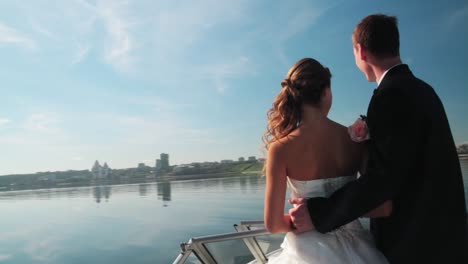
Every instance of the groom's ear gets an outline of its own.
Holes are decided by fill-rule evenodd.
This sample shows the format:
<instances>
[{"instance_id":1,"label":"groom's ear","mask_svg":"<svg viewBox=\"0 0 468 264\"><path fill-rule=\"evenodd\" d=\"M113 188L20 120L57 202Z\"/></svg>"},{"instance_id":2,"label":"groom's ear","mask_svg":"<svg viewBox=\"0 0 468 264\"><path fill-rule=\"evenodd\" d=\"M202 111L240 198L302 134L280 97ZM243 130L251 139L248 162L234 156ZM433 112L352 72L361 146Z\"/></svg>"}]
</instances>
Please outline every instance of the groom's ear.
<instances>
[{"instance_id":1,"label":"groom's ear","mask_svg":"<svg viewBox=\"0 0 468 264\"><path fill-rule=\"evenodd\" d=\"M365 61L367 61L368 52L367 52L366 48L361 45L360 43L356 43L355 45L357 56L359 56L359 59Z\"/></svg>"}]
</instances>

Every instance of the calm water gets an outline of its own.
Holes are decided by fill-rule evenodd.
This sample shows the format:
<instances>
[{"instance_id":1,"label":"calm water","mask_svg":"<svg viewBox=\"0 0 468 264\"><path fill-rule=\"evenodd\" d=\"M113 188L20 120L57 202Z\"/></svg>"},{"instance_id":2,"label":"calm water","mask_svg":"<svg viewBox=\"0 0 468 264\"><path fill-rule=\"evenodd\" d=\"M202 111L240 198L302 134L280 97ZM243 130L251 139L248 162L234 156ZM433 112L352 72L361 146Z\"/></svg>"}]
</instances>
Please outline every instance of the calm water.
<instances>
[{"instance_id":1,"label":"calm water","mask_svg":"<svg viewBox=\"0 0 468 264\"><path fill-rule=\"evenodd\" d=\"M178 245L192 237L233 231L232 225L242 220L263 219L264 177L244 177L220 179L113 186L102 186L79 188L29 191L0 193L1 220L0 225L0 263L136 263L172 263L179 251ZM462 164L465 182L468 183L468 161L464 160ZM467 183L464 191L468 193Z\"/></svg>"}]
</instances>

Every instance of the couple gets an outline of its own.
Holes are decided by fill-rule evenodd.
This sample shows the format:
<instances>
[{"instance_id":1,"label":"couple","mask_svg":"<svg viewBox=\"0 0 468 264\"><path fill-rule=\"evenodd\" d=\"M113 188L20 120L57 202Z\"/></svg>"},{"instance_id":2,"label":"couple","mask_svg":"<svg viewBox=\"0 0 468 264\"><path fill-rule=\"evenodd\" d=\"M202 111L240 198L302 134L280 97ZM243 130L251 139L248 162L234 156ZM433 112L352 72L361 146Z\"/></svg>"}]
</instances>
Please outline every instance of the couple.
<instances>
[{"instance_id":1,"label":"couple","mask_svg":"<svg viewBox=\"0 0 468 264\"><path fill-rule=\"evenodd\" d=\"M396 17L378 14L366 17L354 29L352 39L356 64L365 75L367 80L378 84L368 107L367 116L355 124L365 126L355 131L353 126L349 129L327 118L332 102L330 71L316 60L308 58L298 61L289 71L281 90L268 114L268 128L264 138L268 152L266 165L265 224L270 233L287 232L281 251L270 258L270 263L468 263L467 218L462 177L457 153L443 105L431 86L414 76L406 65L401 62L399 55L399 35ZM291 202L296 206L284 215L285 198L287 186L291 188ZM371 233L363 229L358 221L358 217L370 217ZM368 127L368 134L355 135L349 132L365 132Z\"/></svg>"}]
</instances>

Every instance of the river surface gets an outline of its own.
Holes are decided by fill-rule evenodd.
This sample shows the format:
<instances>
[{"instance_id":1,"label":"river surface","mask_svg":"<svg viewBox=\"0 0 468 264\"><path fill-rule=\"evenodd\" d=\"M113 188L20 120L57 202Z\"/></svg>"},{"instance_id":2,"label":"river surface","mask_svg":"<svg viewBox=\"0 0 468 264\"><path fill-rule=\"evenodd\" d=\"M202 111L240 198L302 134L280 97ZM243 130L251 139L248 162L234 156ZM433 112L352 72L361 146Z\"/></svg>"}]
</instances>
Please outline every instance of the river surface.
<instances>
[{"instance_id":1,"label":"river surface","mask_svg":"<svg viewBox=\"0 0 468 264\"><path fill-rule=\"evenodd\" d=\"M186 241L191 237L234 231L232 225L243 220L258 220L263 218L264 177L242 176L218 179L106 186L9 192L0 192L0 263L46 263L55 264L78 263L132 263L136 264L157 263L172 263L179 252L179 244ZM468 160L461 161L465 184L465 193L468 193Z\"/></svg>"}]
</instances>

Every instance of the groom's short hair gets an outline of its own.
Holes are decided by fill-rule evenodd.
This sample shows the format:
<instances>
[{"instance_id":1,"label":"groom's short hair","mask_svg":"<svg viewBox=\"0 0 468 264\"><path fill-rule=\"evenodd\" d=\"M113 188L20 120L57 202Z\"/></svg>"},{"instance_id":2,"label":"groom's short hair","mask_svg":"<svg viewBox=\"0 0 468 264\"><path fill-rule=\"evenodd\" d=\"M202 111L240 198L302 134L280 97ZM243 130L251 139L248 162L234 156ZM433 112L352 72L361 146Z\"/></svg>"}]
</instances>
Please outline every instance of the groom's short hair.
<instances>
[{"instance_id":1,"label":"groom's short hair","mask_svg":"<svg viewBox=\"0 0 468 264\"><path fill-rule=\"evenodd\" d=\"M378 58L386 58L399 56L399 39L398 22L396 16L389 16L381 14L374 14L366 17L355 27L352 38L354 45L358 43L360 44L375 56Z\"/></svg>"}]
</instances>

